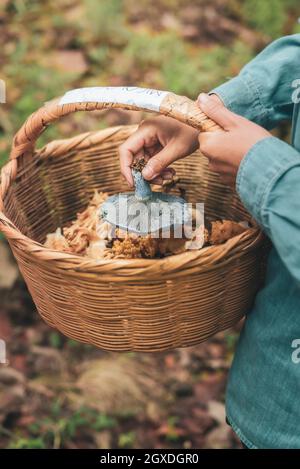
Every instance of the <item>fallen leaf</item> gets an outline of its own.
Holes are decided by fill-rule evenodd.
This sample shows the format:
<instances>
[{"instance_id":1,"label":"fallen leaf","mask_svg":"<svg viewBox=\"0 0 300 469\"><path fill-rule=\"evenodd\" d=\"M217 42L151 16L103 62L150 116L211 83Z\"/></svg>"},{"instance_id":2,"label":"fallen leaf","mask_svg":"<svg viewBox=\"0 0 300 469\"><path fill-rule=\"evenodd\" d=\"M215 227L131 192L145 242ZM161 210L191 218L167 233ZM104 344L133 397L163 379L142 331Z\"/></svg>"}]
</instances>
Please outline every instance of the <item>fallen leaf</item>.
<instances>
[{"instance_id":1,"label":"fallen leaf","mask_svg":"<svg viewBox=\"0 0 300 469\"><path fill-rule=\"evenodd\" d=\"M220 402L215 400L211 400L208 404L208 411L211 417L219 423L222 424L225 422L225 416L226 418L225 412L225 408L224 404Z\"/></svg>"}]
</instances>

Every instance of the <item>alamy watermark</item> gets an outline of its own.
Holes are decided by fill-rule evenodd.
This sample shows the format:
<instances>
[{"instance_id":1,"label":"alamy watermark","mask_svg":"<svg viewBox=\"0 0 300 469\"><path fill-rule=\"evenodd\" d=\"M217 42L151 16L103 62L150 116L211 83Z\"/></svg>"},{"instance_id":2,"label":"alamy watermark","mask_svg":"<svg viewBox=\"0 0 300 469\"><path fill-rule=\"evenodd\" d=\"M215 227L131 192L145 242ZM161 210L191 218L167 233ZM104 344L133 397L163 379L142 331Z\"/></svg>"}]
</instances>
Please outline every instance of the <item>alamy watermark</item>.
<instances>
[{"instance_id":1,"label":"alamy watermark","mask_svg":"<svg viewBox=\"0 0 300 469\"><path fill-rule=\"evenodd\" d=\"M154 200L146 203L139 201L132 203L128 203L128 199L121 194L112 201L105 204L105 209L100 208L99 219L99 223L97 227L97 231L102 229L101 224L103 218L113 226L121 229L122 233L135 233L142 236L150 234L152 238L177 239L183 239L191 241L187 244L187 249L199 249L199 244L204 243L204 203L176 203L170 204L165 201L158 201ZM113 238L115 232L113 229Z\"/></svg>"},{"instance_id":2,"label":"alamy watermark","mask_svg":"<svg viewBox=\"0 0 300 469\"><path fill-rule=\"evenodd\" d=\"M292 88L296 88L295 89L292 94L292 102L296 104L298 104L300 101L300 78L293 80L292 85L291 83Z\"/></svg>"},{"instance_id":3,"label":"alamy watermark","mask_svg":"<svg viewBox=\"0 0 300 469\"><path fill-rule=\"evenodd\" d=\"M299 364L300 362L300 339L294 339L291 344L291 346L294 350L295 349L292 353L291 358L293 363L295 364Z\"/></svg>"}]
</instances>

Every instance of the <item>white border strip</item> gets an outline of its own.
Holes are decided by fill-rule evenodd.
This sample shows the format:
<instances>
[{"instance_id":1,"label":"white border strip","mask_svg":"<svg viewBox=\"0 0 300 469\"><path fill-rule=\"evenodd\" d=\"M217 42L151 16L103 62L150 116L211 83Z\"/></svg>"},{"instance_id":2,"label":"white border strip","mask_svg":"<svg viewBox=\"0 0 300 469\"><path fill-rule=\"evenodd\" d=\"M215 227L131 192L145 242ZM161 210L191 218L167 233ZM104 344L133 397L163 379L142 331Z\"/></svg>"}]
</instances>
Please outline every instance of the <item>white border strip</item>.
<instances>
[{"instance_id":1,"label":"white border strip","mask_svg":"<svg viewBox=\"0 0 300 469\"><path fill-rule=\"evenodd\" d=\"M59 102L60 105L73 103L90 102L114 103L118 104L131 105L158 112L162 101L169 92L151 89L136 87L89 87L85 88L81 88L68 91L61 99Z\"/></svg>"}]
</instances>

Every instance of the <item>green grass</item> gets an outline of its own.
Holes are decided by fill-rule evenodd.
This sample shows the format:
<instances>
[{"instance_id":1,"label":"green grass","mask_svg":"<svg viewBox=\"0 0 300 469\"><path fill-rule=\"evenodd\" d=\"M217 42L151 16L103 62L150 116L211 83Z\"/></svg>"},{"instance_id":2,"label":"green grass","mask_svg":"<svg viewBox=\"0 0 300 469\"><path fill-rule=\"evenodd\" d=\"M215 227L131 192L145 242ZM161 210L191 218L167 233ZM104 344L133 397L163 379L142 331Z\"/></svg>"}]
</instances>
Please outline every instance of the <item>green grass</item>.
<instances>
[{"instance_id":1,"label":"green grass","mask_svg":"<svg viewBox=\"0 0 300 469\"><path fill-rule=\"evenodd\" d=\"M8 447L8 449L45 449L46 447L43 438L39 437L35 438L24 438L20 437L13 440L11 442Z\"/></svg>"},{"instance_id":2,"label":"green grass","mask_svg":"<svg viewBox=\"0 0 300 469\"><path fill-rule=\"evenodd\" d=\"M84 434L88 432L100 432L106 430L111 430L115 428L118 420L105 414L100 414L93 409L87 407L83 407L72 413L65 408L60 400L56 400L50 407L47 416L43 416L38 419L28 427L26 436L20 433L12 435L8 448L22 449L59 448L63 447L69 442L75 441L78 434ZM130 432L127 434L120 435L120 447L130 447L133 443L134 439Z\"/></svg>"},{"instance_id":3,"label":"green grass","mask_svg":"<svg viewBox=\"0 0 300 469\"><path fill-rule=\"evenodd\" d=\"M287 20L288 11L286 2L279 0L245 0L243 11L243 15L248 24L257 30L268 35L273 39L279 37L282 33L285 24Z\"/></svg>"},{"instance_id":4,"label":"green grass","mask_svg":"<svg viewBox=\"0 0 300 469\"><path fill-rule=\"evenodd\" d=\"M136 438L136 434L134 431L119 434L118 443L119 448L132 448L134 445Z\"/></svg>"}]
</instances>

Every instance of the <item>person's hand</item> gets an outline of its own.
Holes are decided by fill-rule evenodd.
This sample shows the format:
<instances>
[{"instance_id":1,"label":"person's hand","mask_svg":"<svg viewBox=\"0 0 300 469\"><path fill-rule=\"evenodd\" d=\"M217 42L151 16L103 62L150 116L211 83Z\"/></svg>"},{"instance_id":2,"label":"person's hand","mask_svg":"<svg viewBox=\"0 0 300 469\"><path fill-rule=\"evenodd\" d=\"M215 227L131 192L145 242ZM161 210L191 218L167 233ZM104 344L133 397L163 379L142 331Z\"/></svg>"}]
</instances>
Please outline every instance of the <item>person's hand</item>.
<instances>
[{"instance_id":1,"label":"person's hand","mask_svg":"<svg viewBox=\"0 0 300 469\"><path fill-rule=\"evenodd\" d=\"M210 118L222 127L223 130L199 133L199 138L200 150L209 160L209 168L220 174L223 181L230 185L234 185L239 166L243 158L254 144L263 139L272 135L262 127L228 110L219 98L214 95L209 96L203 93L198 96L198 104L201 110Z\"/></svg>"},{"instance_id":2,"label":"person's hand","mask_svg":"<svg viewBox=\"0 0 300 469\"><path fill-rule=\"evenodd\" d=\"M130 186L133 186L133 180L130 167L134 159L142 157L149 161L141 173L145 179L157 184L162 184L164 179L171 179L175 173L174 169L167 167L173 162L188 155L197 149L199 145L198 138L198 131L172 118L162 116L150 118L142 122L138 128L119 148L121 172L124 177Z\"/></svg>"}]
</instances>

